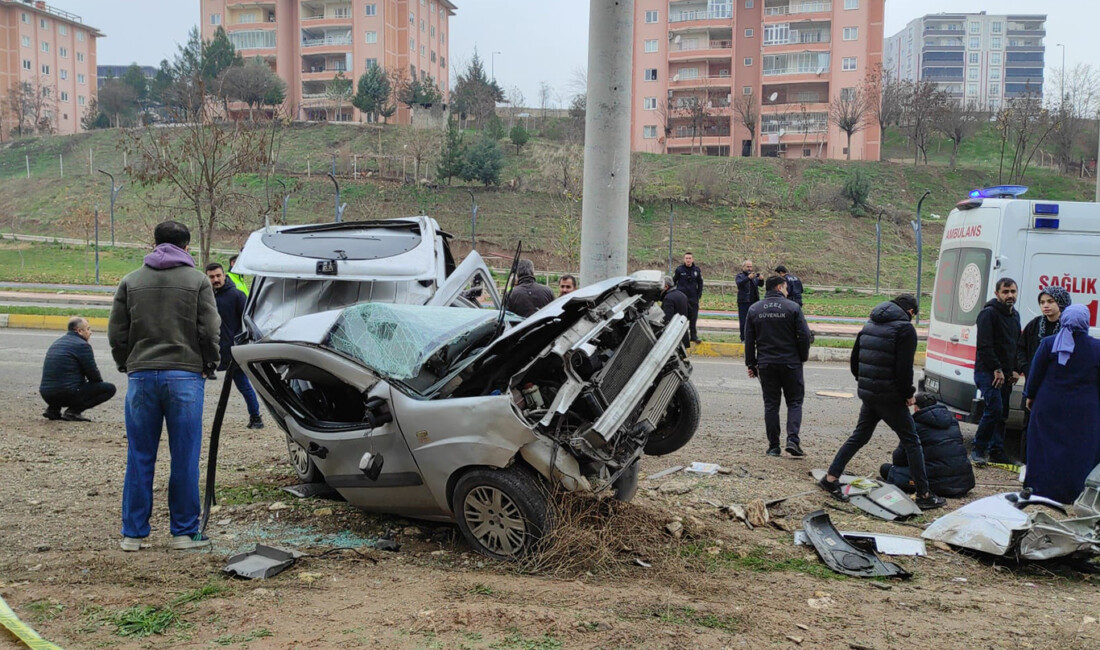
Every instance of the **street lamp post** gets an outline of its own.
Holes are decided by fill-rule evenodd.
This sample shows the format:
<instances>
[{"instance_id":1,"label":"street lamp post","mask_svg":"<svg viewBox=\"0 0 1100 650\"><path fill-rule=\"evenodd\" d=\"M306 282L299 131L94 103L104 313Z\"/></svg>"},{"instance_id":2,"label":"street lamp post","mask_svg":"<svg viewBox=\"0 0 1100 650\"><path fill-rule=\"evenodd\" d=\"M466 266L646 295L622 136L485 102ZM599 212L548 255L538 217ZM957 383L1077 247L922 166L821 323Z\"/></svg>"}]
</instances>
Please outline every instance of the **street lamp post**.
<instances>
[{"instance_id":1,"label":"street lamp post","mask_svg":"<svg viewBox=\"0 0 1100 650\"><path fill-rule=\"evenodd\" d=\"M335 176L329 172L328 177L333 181L335 188L335 223L342 223L342 216L347 206L347 203L340 204L340 189L339 184Z\"/></svg>"},{"instance_id":2,"label":"street lamp post","mask_svg":"<svg viewBox=\"0 0 1100 650\"><path fill-rule=\"evenodd\" d=\"M1062 60L1060 74L1060 83L1059 92L1060 96L1059 105L1059 109L1061 109L1063 105L1065 97L1064 83L1065 71L1065 45L1060 43L1056 44L1056 46L1062 49Z\"/></svg>"},{"instance_id":3,"label":"street lamp post","mask_svg":"<svg viewBox=\"0 0 1100 650\"><path fill-rule=\"evenodd\" d=\"M669 215L669 230L668 261L668 270L670 277L672 273L673 245L673 234L674 212L674 201L670 198L669 203L670 208Z\"/></svg>"},{"instance_id":4,"label":"street lamp post","mask_svg":"<svg viewBox=\"0 0 1100 650\"><path fill-rule=\"evenodd\" d=\"M877 218L876 227L876 243L877 247L876 258L876 278L875 293L877 296L880 292L881 251L881 219L886 210L881 210Z\"/></svg>"},{"instance_id":5,"label":"street lamp post","mask_svg":"<svg viewBox=\"0 0 1100 650\"><path fill-rule=\"evenodd\" d=\"M472 250L476 250L476 229L478 206L475 196L471 189L466 191L470 194L471 200L471 246Z\"/></svg>"},{"instance_id":6,"label":"street lamp post","mask_svg":"<svg viewBox=\"0 0 1100 650\"><path fill-rule=\"evenodd\" d=\"M286 187L284 182L280 179L276 179L282 188L284 195L282 201L282 218L281 222L284 226L286 224L287 208L289 197L289 193L286 192Z\"/></svg>"},{"instance_id":7,"label":"street lamp post","mask_svg":"<svg viewBox=\"0 0 1100 650\"><path fill-rule=\"evenodd\" d=\"M99 222L98 220L99 206L97 205L94 212L94 219L95 221L94 226L95 248L95 284L100 285L100 268L99 245Z\"/></svg>"},{"instance_id":8,"label":"street lamp post","mask_svg":"<svg viewBox=\"0 0 1100 650\"><path fill-rule=\"evenodd\" d=\"M922 265L923 254L922 239L921 214L921 207L926 197L930 195L931 191L926 191L918 202L916 217L916 221L911 223L916 235L917 255L918 255L917 266L917 279L916 296L918 307L919 308L921 297ZM919 309L918 314L914 321L919 325Z\"/></svg>"},{"instance_id":9,"label":"street lamp post","mask_svg":"<svg viewBox=\"0 0 1100 650\"><path fill-rule=\"evenodd\" d=\"M110 219L111 241L112 247L115 246L115 237L114 214L115 201L118 193L123 189L123 185L116 185L113 174L100 169L99 172L109 176L111 181L110 202Z\"/></svg>"},{"instance_id":10,"label":"street lamp post","mask_svg":"<svg viewBox=\"0 0 1100 650\"><path fill-rule=\"evenodd\" d=\"M491 53L491 69L492 79L494 82L496 81L495 76L495 56L503 53L499 51L495 51Z\"/></svg>"}]
</instances>

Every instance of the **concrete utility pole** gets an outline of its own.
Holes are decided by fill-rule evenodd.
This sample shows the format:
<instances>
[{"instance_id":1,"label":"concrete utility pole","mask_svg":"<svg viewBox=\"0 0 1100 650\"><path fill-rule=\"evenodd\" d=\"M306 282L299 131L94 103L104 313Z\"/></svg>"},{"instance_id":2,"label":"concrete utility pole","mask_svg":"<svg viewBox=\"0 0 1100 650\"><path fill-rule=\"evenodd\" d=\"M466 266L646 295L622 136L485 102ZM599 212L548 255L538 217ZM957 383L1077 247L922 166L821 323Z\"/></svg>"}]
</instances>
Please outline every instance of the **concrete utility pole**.
<instances>
[{"instance_id":1,"label":"concrete utility pole","mask_svg":"<svg viewBox=\"0 0 1100 650\"><path fill-rule=\"evenodd\" d=\"M581 284L586 286L605 279L627 274L627 263L630 153L630 117L634 0L620 0L613 2L590 0L590 23L582 217L581 258Z\"/></svg>"}]
</instances>

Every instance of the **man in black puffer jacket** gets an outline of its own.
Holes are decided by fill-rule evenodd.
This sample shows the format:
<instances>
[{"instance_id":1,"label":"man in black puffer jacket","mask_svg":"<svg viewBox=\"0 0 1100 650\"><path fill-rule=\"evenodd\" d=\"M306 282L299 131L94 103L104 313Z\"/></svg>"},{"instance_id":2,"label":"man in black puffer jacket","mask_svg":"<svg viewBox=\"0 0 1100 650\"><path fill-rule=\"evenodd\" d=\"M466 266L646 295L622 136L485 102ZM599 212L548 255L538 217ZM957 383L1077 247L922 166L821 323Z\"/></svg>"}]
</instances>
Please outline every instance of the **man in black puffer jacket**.
<instances>
[{"instance_id":1,"label":"man in black puffer jacket","mask_svg":"<svg viewBox=\"0 0 1100 650\"><path fill-rule=\"evenodd\" d=\"M898 436L906 452L916 488L918 508L931 509L942 507L946 501L931 492L926 474L923 452L909 408L914 403L913 366L917 343L917 333L910 321L920 308L914 295L901 294L892 301L879 304L871 312L870 319L857 337L851 357L851 370L858 382L858 394L862 404L856 428L837 453L825 476L818 484L839 500L847 500L837 480L853 456L870 440L878 423L883 420Z\"/></svg>"},{"instance_id":2,"label":"man in black puffer jacket","mask_svg":"<svg viewBox=\"0 0 1100 650\"><path fill-rule=\"evenodd\" d=\"M926 471L930 487L938 496L963 497L976 486L973 469L967 457L966 448L957 422L945 405L939 404L934 396L928 393L918 393L915 397L917 410L913 416L924 454ZM900 445L894 450L891 463L882 465L880 472L882 478L908 492L912 492L914 488L908 465L908 456Z\"/></svg>"}]
</instances>

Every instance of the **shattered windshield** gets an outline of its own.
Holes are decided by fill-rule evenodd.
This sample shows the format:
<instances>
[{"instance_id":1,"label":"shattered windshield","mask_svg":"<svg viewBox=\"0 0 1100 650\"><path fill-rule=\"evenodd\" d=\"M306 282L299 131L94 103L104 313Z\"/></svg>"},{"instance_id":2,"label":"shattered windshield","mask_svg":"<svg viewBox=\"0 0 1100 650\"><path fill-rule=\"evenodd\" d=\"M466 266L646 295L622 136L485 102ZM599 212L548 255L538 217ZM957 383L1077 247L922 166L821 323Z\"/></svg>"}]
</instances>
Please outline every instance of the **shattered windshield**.
<instances>
[{"instance_id":1,"label":"shattered windshield","mask_svg":"<svg viewBox=\"0 0 1100 650\"><path fill-rule=\"evenodd\" d=\"M436 383L453 363L480 340L493 334L496 316L494 311L467 308L373 303L365 303L345 308L323 343L325 347L352 358L385 378L405 385L421 393Z\"/></svg>"}]
</instances>

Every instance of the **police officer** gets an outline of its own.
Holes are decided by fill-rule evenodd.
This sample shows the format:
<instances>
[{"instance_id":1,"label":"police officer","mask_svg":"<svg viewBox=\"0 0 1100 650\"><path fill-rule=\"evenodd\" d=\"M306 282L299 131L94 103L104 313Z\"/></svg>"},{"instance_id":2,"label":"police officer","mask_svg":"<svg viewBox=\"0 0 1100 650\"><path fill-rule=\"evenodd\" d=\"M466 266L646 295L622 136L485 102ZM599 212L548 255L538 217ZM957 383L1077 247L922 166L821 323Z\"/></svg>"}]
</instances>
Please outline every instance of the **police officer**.
<instances>
[{"instance_id":1,"label":"police officer","mask_svg":"<svg viewBox=\"0 0 1100 650\"><path fill-rule=\"evenodd\" d=\"M778 265L775 269L776 274L782 276L786 279L787 289L787 298L795 302L801 307L803 306L803 286L799 278L790 273L785 265Z\"/></svg>"},{"instance_id":2,"label":"police officer","mask_svg":"<svg viewBox=\"0 0 1100 650\"><path fill-rule=\"evenodd\" d=\"M690 337L692 342L700 343L697 333L697 322L699 307L699 303L703 290L703 281L701 271L694 263L692 251L688 251L684 254L683 263L677 267L674 273L673 278L676 288L683 292L687 298L691 309L690 318Z\"/></svg>"},{"instance_id":3,"label":"police officer","mask_svg":"<svg viewBox=\"0 0 1100 650\"><path fill-rule=\"evenodd\" d=\"M800 458L804 456L799 437L804 396L803 365L808 358L812 337L800 307L788 298L786 279L782 276L773 276L766 281L766 296L748 309L745 325L745 354L749 378L760 378L765 408L765 425L768 442L767 456L781 456L779 443L780 425L779 408L782 397L787 405L787 425L786 450L792 457Z\"/></svg>"},{"instance_id":4,"label":"police officer","mask_svg":"<svg viewBox=\"0 0 1100 650\"><path fill-rule=\"evenodd\" d=\"M755 303L760 300L759 287L765 283L759 273L753 271L753 264L751 260L745 260L742 265L742 270L735 278L738 290L738 316L740 340L745 342L745 326L748 309Z\"/></svg>"}]
</instances>

